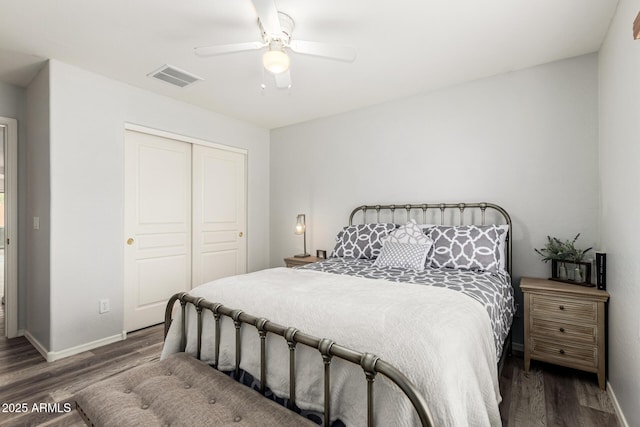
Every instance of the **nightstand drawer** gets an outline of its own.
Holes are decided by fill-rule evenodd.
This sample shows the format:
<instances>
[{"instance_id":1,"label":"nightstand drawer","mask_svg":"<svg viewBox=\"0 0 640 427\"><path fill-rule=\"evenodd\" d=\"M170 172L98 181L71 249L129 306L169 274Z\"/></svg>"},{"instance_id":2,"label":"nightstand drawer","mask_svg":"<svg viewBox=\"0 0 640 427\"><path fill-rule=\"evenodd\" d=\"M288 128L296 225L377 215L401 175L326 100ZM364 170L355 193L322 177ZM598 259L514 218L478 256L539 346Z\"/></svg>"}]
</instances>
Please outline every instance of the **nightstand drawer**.
<instances>
[{"instance_id":1,"label":"nightstand drawer","mask_svg":"<svg viewBox=\"0 0 640 427\"><path fill-rule=\"evenodd\" d=\"M531 294L531 314L532 318L546 319L551 318L594 324L597 322L597 302L586 300L580 300L571 298L555 296L554 297Z\"/></svg>"},{"instance_id":2,"label":"nightstand drawer","mask_svg":"<svg viewBox=\"0 0 640 427\"><path fill-rule=\"evenodd\" d=\"M586 346L560 344L555 342L530 337L531 349L531 356L536 359L571 367L582 369L586 368L593 369L598 366L598 351L596 346L584 345Z\"/></svg>"},{"instance_id":3,"label":"nightstand drawer","mask_svg":"<svg viewBox=\"0 0 640 427\"><path fill-rule=\"evenodd\" d=\"M544 319L537 317L533 317L531 323L531 332L533 336L544 337L550 339L556 339L561 342L583 344L588 344L595 345L597 342L597 327L595 324L589 325L588 324L580 325L569 323Z\"/></svg>"}]
</instances>

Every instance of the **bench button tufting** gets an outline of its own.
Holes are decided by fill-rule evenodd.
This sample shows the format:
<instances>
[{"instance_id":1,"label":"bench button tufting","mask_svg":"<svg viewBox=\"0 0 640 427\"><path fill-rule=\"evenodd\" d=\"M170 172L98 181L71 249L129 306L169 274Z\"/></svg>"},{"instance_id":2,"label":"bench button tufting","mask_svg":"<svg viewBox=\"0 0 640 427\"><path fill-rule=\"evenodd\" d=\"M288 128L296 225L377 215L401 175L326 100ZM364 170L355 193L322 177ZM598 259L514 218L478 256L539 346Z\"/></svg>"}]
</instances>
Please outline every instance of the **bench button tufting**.
<instances>
[{"instance_id":1,"label":"bench button tufting","mask_svg":"<svg viewBox=\"0 0 640 427\"><path fill-rule=\"evenodd\" d=\"M125 388L124 393L128 394L131 393L131 390L129 389L126 389Z\"/></svg>"},{"instance_id":2,"label":"bench button tufting","mask_svg":"<svg viewBox=\"0 0 640 427\"><path fill-rule=\"evenodd\" d=\"M165 375L167 376L171 376L172 374L170 371L168 373L167 371Z\"/></svg>"},{"instance_id":3,"label":"bench button tufting","mask_svg":"<svg viewBox=\"0 0 640 427\"><path fill-rule=\"evenodd\" d=\"M187 384L187 386L186 384L184 388L186 389L190 389L191 387L191 385Z\"/></svg>"},{"instance_id":4,"label":"bench button tufting","mask_svg":"<svg viewBox=\"0 0 640 427\"><path fill-rule=\"evenodd\" d=\"M240 416L236 416L234 419L234 422L238 422L241 421L241 417Z\"/></svg>"},{"instance_id":5,"label":"bench button tufting","mask_svg":"<svg viewBox=\"0 0 640 427\"><path fill-rule=\"evenodd\" d=\"M216 403L216 399L214 398L210 399L209 402L210 404L214 404Z\"/></svg>"},{"instance_id":6,"label":"bench button tufting","mask_svg":"<svg viewBox=\"0 0 640 427\"><path fill-rule=\"evenodd\" d=\"M143 404L141 408L144 409L148 409L149 407L149 405L147 404Z\"/></svg>"}]
</instances>

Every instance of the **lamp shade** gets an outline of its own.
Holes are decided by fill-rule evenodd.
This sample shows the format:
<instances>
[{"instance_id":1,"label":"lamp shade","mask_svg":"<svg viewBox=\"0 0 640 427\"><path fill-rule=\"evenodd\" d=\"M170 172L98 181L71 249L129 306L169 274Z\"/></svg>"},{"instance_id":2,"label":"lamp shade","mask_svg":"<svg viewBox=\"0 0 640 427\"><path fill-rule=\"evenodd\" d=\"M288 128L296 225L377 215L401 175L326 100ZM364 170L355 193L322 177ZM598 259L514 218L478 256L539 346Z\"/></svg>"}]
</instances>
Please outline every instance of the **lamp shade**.
<instances>
[{"instance_id":1,"label":"lamp shade","mask_svg":"<svg viewBox=\"0 0 640 427\"><path fill-rule=\"evenodd\" d=\"M265 68L269 71L274 74L278 74L289 70L290 60L287 54L283 50L275 49L273 50L269 50L263 54L263 64Z\"/></svg>"},{"instance_id":2,"label":"lamp shade","mask_svg":"<svg viewBox=\"0 0 640 427\"><path fill-rule=\"evenodd\" d=\"M296 235L304 235L303 244L304 244L303 248L304 250L302 254L293 255L298 258L303 258L311 256L306 252L306 219L305 214L298 214L296 224L294 231Z\"/></svg>"},{"instance_id":3,"label":"lamp shade","mask_svg":"<svg viewBox=\"0 0 640 427\"><path fill-rule=\"evenodd\" d=\"M300 214L297 216L297 220L295 228L294 233L298 235L304 234L306 230L305 218L305 214Z\"/></svg>"}]
</instances>

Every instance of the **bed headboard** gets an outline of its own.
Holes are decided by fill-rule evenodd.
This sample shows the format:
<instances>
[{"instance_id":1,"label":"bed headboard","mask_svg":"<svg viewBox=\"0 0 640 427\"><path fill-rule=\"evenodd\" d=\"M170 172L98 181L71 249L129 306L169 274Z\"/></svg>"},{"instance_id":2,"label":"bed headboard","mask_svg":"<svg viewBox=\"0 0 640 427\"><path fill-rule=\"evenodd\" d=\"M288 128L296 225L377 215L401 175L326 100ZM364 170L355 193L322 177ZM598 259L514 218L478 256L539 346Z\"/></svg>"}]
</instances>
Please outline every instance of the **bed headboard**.
<instances>
[{"instance_id":1,"label":"bed headboard","mask_svg":"<svg viewBox=\"0 0 640 427\"><path fill-rule=\"evenodd\" d=\"M354 209L349 216L349 225L353 225L355 220L359 223L384 222L395 223L405 223L414 218L418 224L449 225L508 225L508 232L505 251L506 259L506 268L509 274L512 275L512 224L510 216L506 210L499 206L491 203L482 202L480 203L442 203L367 205L363 205Z\"/></svg>"}]
</instances>

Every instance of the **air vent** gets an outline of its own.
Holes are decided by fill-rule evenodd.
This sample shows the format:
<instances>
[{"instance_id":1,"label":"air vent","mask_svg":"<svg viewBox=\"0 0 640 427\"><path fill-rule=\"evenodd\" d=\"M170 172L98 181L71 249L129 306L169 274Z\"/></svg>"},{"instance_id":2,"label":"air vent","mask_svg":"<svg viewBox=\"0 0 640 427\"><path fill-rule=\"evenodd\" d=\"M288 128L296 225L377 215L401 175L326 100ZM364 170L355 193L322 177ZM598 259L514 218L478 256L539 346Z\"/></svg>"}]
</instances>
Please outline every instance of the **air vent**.
<instances>
[{"instance_id":1,"label":"air vent","mask_svg":"<svg viewBox=\"0 0 640 427\"><path fill-rule=\"evenodd\" d=\"M149 77L158 79L175 86L184 88L204 79L170 65L166 64L160 68L148 74Z\"/></svg>"}]
</instances>

